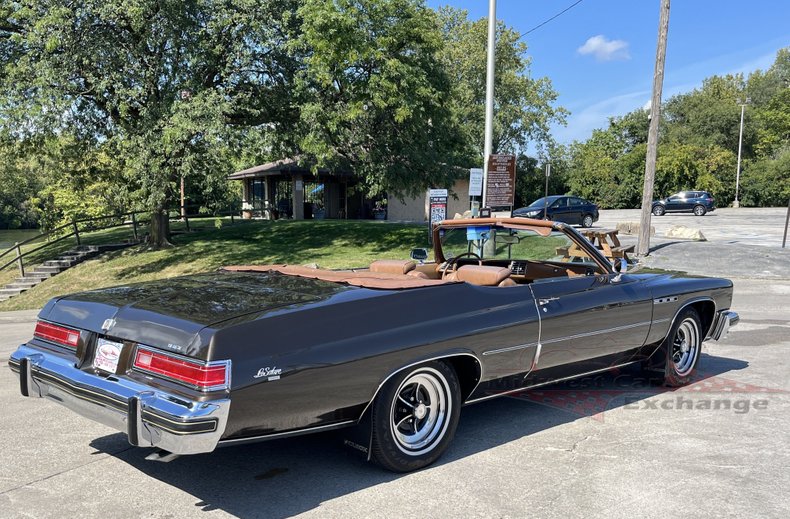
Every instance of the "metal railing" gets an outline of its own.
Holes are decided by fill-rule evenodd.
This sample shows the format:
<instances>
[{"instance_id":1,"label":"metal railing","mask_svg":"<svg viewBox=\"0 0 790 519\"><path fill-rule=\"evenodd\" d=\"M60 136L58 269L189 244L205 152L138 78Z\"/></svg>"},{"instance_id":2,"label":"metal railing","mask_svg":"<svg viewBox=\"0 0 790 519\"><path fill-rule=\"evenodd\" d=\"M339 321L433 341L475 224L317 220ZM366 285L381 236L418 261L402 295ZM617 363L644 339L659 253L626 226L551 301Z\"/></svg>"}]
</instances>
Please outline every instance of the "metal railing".
<instances>
[{"instance_id":1,"label":"metal railing","mask_svg":"<svg viewBox=\"0 0 790 519\"><path fill-rule=\"evenodd\" d=\"M16 263L20 273L21 277L25 277L25 271L24 258L70 238L74 238L77 246L82 246L81 234L127 226L131 226L134 242L140 242L140 227L149 223L151 219L139 218L138 215L150 215L152 211L132 211L130 212L79 219L73 221L37 235L21 242L17 242L12 246L0 254L0 261L9 254L16 253L13 257L0 265L0 272ZM168 217L170 221L183 221L187 232L191 231L189 219L214 218L225 216L230 216L232 226L239 214L239 210L216 211L211 213L197 213L189 214L188 209L201 206L192 205L178 207L168 211ZM42 244L29 250L21 251L23 246L36 242L42 239L47 240ZM113 222L108 225L96 225L96 222L108 221Z\"/></svg>"}]
</instances>

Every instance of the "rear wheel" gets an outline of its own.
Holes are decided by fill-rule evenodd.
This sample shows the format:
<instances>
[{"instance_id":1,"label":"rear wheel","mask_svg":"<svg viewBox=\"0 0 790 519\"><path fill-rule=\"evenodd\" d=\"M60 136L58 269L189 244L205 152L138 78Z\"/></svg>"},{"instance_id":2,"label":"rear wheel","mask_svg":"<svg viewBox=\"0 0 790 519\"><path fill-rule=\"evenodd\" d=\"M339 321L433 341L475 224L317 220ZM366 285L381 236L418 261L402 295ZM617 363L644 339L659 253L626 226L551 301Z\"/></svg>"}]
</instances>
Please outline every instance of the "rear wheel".
<instances>
[{"instance_id":1,"label":"rear wheel","mask_svg":"<svg viewBox=\"0 0 790 519\"><path fill-rule=\"evenodd\" d=\"M373 434L372 445L372 459L383 467L396 472L404 472L420 469L434 462L446 449L453 438L460 414L460 385L454 370L445 363L436 361L405 370L386 383L374 401L372 419Z\"/></svg>"},{"instance_id":2,"label":"rear wheel","mask_svg":"<svg viewBox=\"0 0 790 519\"><path fill-rule=\"evenodd\" d=\"M703 216L705 215L707 211L705 207L701 205L696 205L693 210L693 213L697 216Z\"/></svg>"},{"instance_id":3,"label":"rear wheel","mask_svg":"<svg viewBox=\"0 0 790 519\"><path fill-rule=\"evenodd\" d=\"M587 214L583 217L582 222L582 227L588 228L592 226L594 222L592 215Z\"/></svg>"},{"instance_id":4,"label":"rear wheel","mask_svg":"<svg viewBox=\"0 0 790 519\"><path fill-rule=\"evenodd\" d=\"M661 216L665 214L665 209L662 205L657 205L653 207L652 212L655 216Z\"/></svg>"}]
</instances>

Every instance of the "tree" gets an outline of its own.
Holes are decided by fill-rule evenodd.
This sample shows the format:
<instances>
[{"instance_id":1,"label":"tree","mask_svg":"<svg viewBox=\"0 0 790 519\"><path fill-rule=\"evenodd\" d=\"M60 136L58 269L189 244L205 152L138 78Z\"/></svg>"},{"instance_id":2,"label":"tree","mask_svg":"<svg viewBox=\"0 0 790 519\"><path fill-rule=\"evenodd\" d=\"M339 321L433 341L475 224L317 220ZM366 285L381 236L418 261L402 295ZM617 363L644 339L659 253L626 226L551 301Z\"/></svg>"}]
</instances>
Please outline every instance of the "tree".
<instances>
[{"instance_id":1,"label":"tree","mask_svg":"<svg viewBox=\"0 0 790 519\"><path fill-rule=\"evenodd\" d=\"M530 74L530 59L527 53L527 46L516 31L499 22L497 26L494 131L492 145L493 153L519 153L531 141L540 152L545 153L554 143L550 130L551 124L564 124L568 111L555 105L558 96L547 77L532 78ZM451 105L461 125L475 163L479 165L483 156L484 142L486 75L487 19L469 20L467 11L443 6L438 11L444 45L440 54L453 86Z\"/></svg>"},{"instance_id":2,"label":"tree","mask_svg":"<svg viewBox=\"0 0 790 519\"><path fill-rule=\"evenodd\" d=\"M7 95L0 103L0 124L14 129L18 135L72 133L82 144L91 143L115 159L132 196L151 211L151 243L155 246L168 245L169 226L166 208L174 201L180 177L225 176L228 172L227 153L236 125L283 124L296 116L288 100L296 65L284 44L298 22L292 14L298 0L240 0L232 3L220 0L88 0L73 3L54 0L32 0L28 2L5 4L0 11L0 65L5 75L0 86Z\"/></svg>"},{"instance_id":3,"label":"tree","mask_svg":"<svg viewBox=\"0 0 790 519\"><path fill-rule=\"evenodd\" d=\"M297 76L300 116L298 148L321 166L349 167L365 181L370 192L392 191L412 195L431 185L445 185L455 178L464 143L449 103L450 80L437 55L442 45L435 14L419 0L306 0L298 12L302 22L302 33L293 48L305 54L304 67Z\"/></svg>"},{"instance_id":4,"label":"tree","mask_svg":"<svg viewBox=\"0 0 790 519\"><path fill-rule=\"evenodd\" d=\"M667 195L681 190L704 189L714 194L721 206L734 199L736 168L740 123L740 109L736 100L751 99L744 116L742 176L742 201L747 205L785 204L780 198L786 189L787 163L786 152L790 147L790 49L779 49L775 63L766 71L754 71L745 80L741 75L713 76L704 80L701 88L669 98L662 113L662 132L660 136L656 180L656 193ZM644 146L647 124L645 111L640 109L610 120L608 128L594 131L589 140L572 144L567 180L572 192L590 198L604 207L633 207L637 205L641 185L640 162L644 163Z\"/></svg>"}]
</instances>

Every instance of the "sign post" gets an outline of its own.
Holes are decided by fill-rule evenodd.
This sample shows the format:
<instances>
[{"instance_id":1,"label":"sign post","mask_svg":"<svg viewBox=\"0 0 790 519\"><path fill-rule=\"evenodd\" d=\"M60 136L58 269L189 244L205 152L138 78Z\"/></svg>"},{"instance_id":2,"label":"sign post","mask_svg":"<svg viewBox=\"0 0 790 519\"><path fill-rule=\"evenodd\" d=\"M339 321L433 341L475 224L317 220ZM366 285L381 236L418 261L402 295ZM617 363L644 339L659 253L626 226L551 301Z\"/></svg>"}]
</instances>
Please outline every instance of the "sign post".
<instances>
[{"instance_id":1,"label":"sign post","mask_svg":"<svg viewBox=\"0 0 790 519\"><path fill-rule=\"evenodd\" d=\"M470 168L469 186L470 208L472 212L472 217L475 218L478 216L480 206L480 202L474 199L477 197L481 197L483 190L483 168Z\"/></svg>"},{"instance_id":2,"label":"sign post","mask_svg":"<svg viewBox=\"0 0 790 519\"><path fill-rule=\"evenodd\" d=\"M433 225L446 219L447 215L448 189L430 189L428 194L429 196L429 244L433 245Z\"/></svg>"}]
</instances>

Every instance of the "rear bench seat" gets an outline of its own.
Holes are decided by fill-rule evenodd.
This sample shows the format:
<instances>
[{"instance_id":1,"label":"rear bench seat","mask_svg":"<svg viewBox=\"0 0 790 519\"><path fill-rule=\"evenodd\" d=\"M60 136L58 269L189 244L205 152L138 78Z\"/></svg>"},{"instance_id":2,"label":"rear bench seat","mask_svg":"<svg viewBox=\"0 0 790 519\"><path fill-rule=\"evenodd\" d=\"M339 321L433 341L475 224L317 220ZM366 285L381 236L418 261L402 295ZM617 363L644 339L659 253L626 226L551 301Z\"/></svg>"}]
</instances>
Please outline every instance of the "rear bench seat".
<instances>
[{"instance_id":1,"label":"rear bench seat","mask_svg":"<svg viewBox=\"0 0 790 519\"><path fill-rule=\"evenodd\" d=\"M408 275L414 277L428 279L427 275L421 272L416 271L416 262L409 260L377 260L370 264L369 271L374 272L392 274Z\"/></svg>"}]
</instances>

